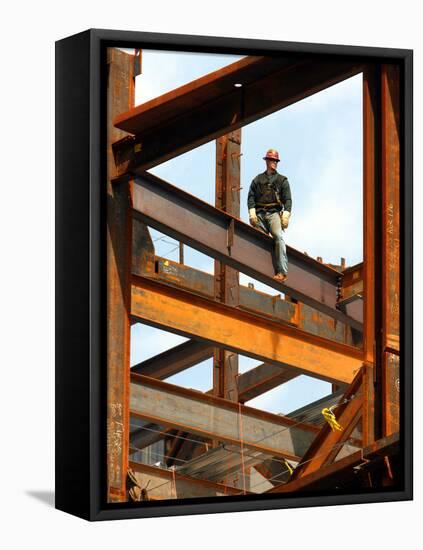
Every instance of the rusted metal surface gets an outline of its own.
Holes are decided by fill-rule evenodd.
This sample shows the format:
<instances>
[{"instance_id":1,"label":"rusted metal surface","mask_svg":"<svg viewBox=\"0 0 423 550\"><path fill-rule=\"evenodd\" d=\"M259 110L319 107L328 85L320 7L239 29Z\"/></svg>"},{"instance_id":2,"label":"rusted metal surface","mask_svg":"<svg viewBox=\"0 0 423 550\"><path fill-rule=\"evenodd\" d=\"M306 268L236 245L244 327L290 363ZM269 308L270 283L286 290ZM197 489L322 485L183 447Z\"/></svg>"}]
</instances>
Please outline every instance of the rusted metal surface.
<instances>
[{"instance_id":1,"label":"rusted metal surface","mask_svg":"<svg viewBox=\"0 0 423 550\"><path fill-rule=\"evenodd\" d=\"M284 368L280 366L264 363L240 375L238 381L239 402L243 403L256 397L276 387L297 377L300 373L290 368Z\"/></svg>"},{"instance_id":2,"label":"rusted metal surface","mask_svg":"<svg viewBox=\"0 0 423 550\"><path fill-rule=\"evenodd\" d=\"M377 330L376 323L378 319L376 312L376 262L380 261L377 257L377 194L379 187L379 160L378 153L380 146L379 117L380 105L379 82L379 71L377 66L366 66L363 76L363 207L364 232L363 237L363 311L364 319L363 342L364 360L366 367L363 377L363 386L366 396L363 411L363 444L367 446L375 441L375 400L374 383L377 372L377 365L376 340Z\"/></svg>"},{"instance_id":3,"label":"rusted metal surface","mask_svg":"<svg viewBox=\"0 0 423 550\"><path fill-rule=\"evenodd\" d=\"M382 125L382 196L383 206L382 229L382 263L383 285L382 314L383 336L382 379L383 435L389 435L399 430L399 392L400 366L399 362L400 308L400 223L399 215L400 201L400 76L399 67L394 65L382 65L381 75Z\"/></svg>"},{"instance_id":4,"label":"rusted metal surface","mask_svg":"<svg viewBox=\"0 0 423 550\"><path fill-rule=\"evenodd\" d=\"M240 169L241 129L228 135L223 136L216 141L216 181L215 206L237 218L240 218ZM221 348L215 348L213 363L213 394L236 402L238 398L237 378L239 363L238 354ZM235 307L239 305L240 298L239 285L239 272L221 262L214 260L214 295L216 300ZM230 254L233 240L233 223L228 242L228 250Z\"/></svg>"},{"instance_id":5,"label":"rusted metal surface","mask_svg":"<svg viewBox=\"0 0 423 550\"><path fill-rule=\"evenodd\" d=\"M180 431L175 431L175 438L168 438L168 450L166 451L167 459L167 465L170 466L174 465L179 466L192 460L202 455L214 445L211 439L179 430Z\"/></svg>"},{"instance_id":6,"label":"rusted metal surface","mask_svg":"<svg viewBox=\"0 0 423 550\"><path fill-rule=\"evenodd\" d=\"M190 340L163 352L138 364L131 367L131 372L146 375L158 379L165 379L206 360L213 357L213 346L194 340Z\"/></svg>"},{"instance_id":7,"label":"rusted metal surface","mask_svg":"<svg viewBox=\"0 0 423 550\"><path fill-rule=\"evenodd\" d=\"M239 308L268 317L274 320L281 320L292 324L310 333L358 347L362 346L362 334L346 325L302 303L294 303L282 298L280 294L271 295L240 284L239 289ZM176 262L158 257L156 257L155 277L167 283L171 283L178 287L209 297L213 297L213 276L208 273L186 266L182 266Z\"/></svg>"},{"instance_id":8,"label":"rusted metal surface","mask_svg":"<svg viewBox=\"0 0 423 550\"><path fill-rule=\"evenodd\" d=\"M237 489L231 486L193 477L183 473L147 465L131 461L129 465L134 472L139 484L143 488L148 486L147 490L150 500L161 499L189 498L232 495L238 495L243 493L243 489Z\"/></svg>"},{"instance_id":9,"label":"rusted metal surface","mask_svg":"<svg viewBox=\"0 0 423 550\"><path fill-rule=\"evenodd\" d=\"M348 268L343 271L342 286L342 300L346 300L358 294L362 296L363 292L363 262L355 265Z\"/></svg>"},{"instance_id":10,"label":"rusted metal surface","mask_svg":"<svg viewBox=\"0 0 423 550\"><path fill-rule=\"evenodd\" d=\"M269 321L229 306L208 300L181 290L170 288L163 284L149 279L133 276L132 299L131 314L152 326L163 327L180 335L213 343L217 346L261 360L285 367L296 368L306 374L333 382L351 383L362 362L362 353L359 349L315 336L288 325Z\"/></svg>"},{"instance_id":11,"label":"rusted metal surface","mask_svg":"<svg viewBox=\"0 0 423 550\"><path fill-rule=\"evenodd\" d=\"M128 180L114 184L110 181L116 174L111 144L122 136L122 132L113 127L112 122L116 115L130 108L134 101L134 57L117 50L109 49L108 61L107 102L107 139L108 143L107 204L107 360L107 468L108 486L107 493L109 501L126 501L126 475L128 460L129 430L129 382L130 340L131 268L132 218L131 212L132 204L132 182Z\"/></svg>"},{"instance_id":12,"label":"rusted metal surface","mask_svg":"<svg viewBox=\"0 0 423 550\"><path fill-rule=\"evenodd\" d=\"M286 284L277 283L273 278L274 272L272 261L273 239L245 223L150 174L146 174L136 179L134 190L134 209L141 220L155 228L240 271L319 310L324 313L360 330L362 325L336 309L337 289L340 273L287 246L287 250L290 267L290 275ZM228 250L228 230L232 223L234 227L233 245Z\"/></svg>"},{"instance_id":13,"label":"rusted metal surface","mask_svg":"<svg viewBox=\"0 0 423 550\"><path fill-rule=\"evenodd\" d=\"M343 394L345 393L345 389L338 389L338 390L322 398L293 411L285 415L298 421L303 421L320 426L324 425L326 422L321 412L323 408L327 408L336 404L342 401Z\"/></svg>"},{"instance_id":14,"label":"rusted metal surface","mask_svg":"<svg viewBox=\"0 0 423 550\"><path fill-rule=\"evenodd\" d=\"M342 285L340 290L340 297L338 300L338 308L345 312L348 315L359 321L363 322L363 296L364 292L363 285L363 263L360 263L343 271Z\"/></svg>"},{"instance_id":15,"label":"rusted metal surface","mask_svg":"<svg viewBox=\"0 0 423 550\"><path fill-rule=\"evenodd\" d=\"M132 134L138 134L152 129L163 123L166 118L172 119L185 114L186 110L202 106L205 102L212 101L219 95L234 92L234 84L239 81L233 79L240 78L243 84L250 83L269 74L291 62L289 58L249 56L244 58L168 92L147 102L137 106L127 112L117 116L114 122L116 127Z\"/></svg>"},{"instance_id":16,"label":"rusted metal surface","mask_svg":"<svg viewBox=\"0 0 423 550\"><path fill-rule=\"evenodd\" d=\"M128 173L139 173L218 137L229 133L360 72L361 66L355 63L347 62L309 60L296 61L280 58L265 58L256 65L278 63L280 68L268 72L267 76L258 73L251 82L240 82L244 85L238 89L233 86L238 79L242 79L242 71L237 72L236 66L229 84L219 76L219 71L211 77L205 89L195 81L183 88L156 99L142 107L131 111L115 122L120 127L133 132L138 136L125 139L115 144L116 161L120 175ZM192 101L193 94L198 105L193 108ZM249 62L242 59L239 64Z\"/></svg>"},{"instance_id":17,"label":"rusted metal surface","mask_svg":"<svg viewBox=\"0 0 423 550\"><path fill-rule=\"evenodd\" d=\"M335 340L339 342L352 343L352 338L350 334L351 330L349 327L335 319L320 312L306 304L298 303L300 304L296 304L298 311L298 326L303 330L312 334L315 334L321 337Z\"/></svg>"},{"instance_id":18,"label":"rusted metal surface","mask_svg":"<svg viewBox=\"0 0 423 550\"><path fill-rule=\"evenodd\" d=\"M282 416L269 413L243 405L239 407L236 403L224 399L194 391L139 375L133 374L131 378L131 398L130 403L131 413L158 424L238 445L242 444L248 447L273 456L285 456L298 460L299 456L303 455L319 429L311 425L300 423ZM240 418L242 422L242 434L240 430Z\"/></svg>"},{"instance_id":19,"label":"rusted metal surface","mask_svg":"<svg viewBox=\"0 0 423 550\"><path fill-rule=\"evenodd\" d=\"M335 415L338 422L342 428L342 431L333 431L329 424L325 424L301 460L302 465L297 467L291 479L294 480L305 476L318 470L333 461L338 452L341 450L341 444L347 440L352 432L362 412L363 395L362 392L362 373L360 371L351 385L344 394L340 406L335 409Z\"/></svg>"},{"instance_id":20,"label":"rusted metal surface","mask_svg":"<svg viewBox=\"0 0 423 550\"><path fill-rule=\"evenodd\" d=\"M148 227L138 219L134 218L132 221L133 228L132 247L132 273L139 275L151 276L154 275L155 267L155 250Z\"/></svg>"},{"instance_id":21,"label":"rusted metal surface","mask_svg":"<svg viewBox=\"0 0 423 550\"><path fill-rule=\"evenodd\" d=\"M172 429L165 428L153 423L144 422L137 417L132 416L130 419L131 428L130 433L130 455L135 453L161 440L172 433Z\"/></svg>"},{"instance_id":22,"label":"rusted metal surface","mask_svg":"<svg viewBox=\"0 0 423 550\"><path fill-rule=\"evenodd\" d=\"M260 493L268 487L270 483L266 483L263 489L263 483L258 484L252 473L252 468L257 465L268 459L268 455L249 449L243 450L243 466L240 460L240 448L234 445L225 444L209 450L201 455L178 467L178 472L184 474L197 478L205 479L237 488L241 487L246 489L246 492ZM274 460L268 460L272 463L278 463Z\"/></svg>"},{"instance_id":23,"label":"rusted metal surface","mask_svg":"<svg viewBox=\"0 0 423 550\"><path fill-rule=\"evenodd\" d=\"M383 422L383 431L388 435L398 431L400 427L400 357L396 354L385 352L383 358L383 378L384 382L383 391L384 399Z\"/></svg>"},{"instance_id":24,"label":"rusted metal surface","mask_svg":"<svg viewBox=\"0 0 423 550\"><path fill-rule=\"evenodd\" d=\"M287 493L303 491L312 491L328 489L333 491L339 484L344 490L348 483L359 483L358 487L363 486L362 476L379 467L384 461L385 456L393 457L399 453L400 443L400 438L398 432L389 436L380 439L365 448L308 475L297 479L269 490L267 493Z\"/></svg>"},{"instance_id":25,"label":"rusted metal surface","mask_svg":"<svg viewBox=\"0 0 423 550\"><path fill-rule=\"evenodd\" d=\"M167 465L174 464L175 472L144 471L143 482L149 479L165 492L155 498L220 495L239 481L240 469L236 451L246 446L244 469L257 468L256 478L269 488L269 482L279 485L268 492L286 492L332 488L339 482L358 486L394 486L396 482L399 418L399 245L400 125L399 68L392 65L364 65L363 80L364 262L349 268L322 263L289 248L290 275L285 286L273 281L272 239L239 220L240 127L362 70L359 65L305 59L247 58L161 96L118 117L117 125L137 135L130 137L113 136L116 171L109 149L109 179L115 176L113 189L109 182L109 243L117 260L114 274L108 250L109 308L117 311L109 324L109 356L119 353L108 365L108 468L110 501L125 500L124 480L128 458L128 404L129 318L194 339L134 367L139 374L132 374L130 404L132 419L131 446L145 446L163 438ZM303 408L303 416L280 417L240 404L302 373L332 382L338 394L327 396L327 403L337 401L340 388L350 384L335 414L344 430L334 433L327 424L322 428L300 422L315 407L323 407L322 400ZM217 143L216 208L148 173L144 170L219 136ZM213 388L206 395L160 381L210 357L214 347ZM147 224L181 241L180 264L156 257ZM215 259L215 277L183 266L183 242ZM238 270L286 294L286 301L239 285ZM266 362L238 377L238 352ZM277 469L269 457L287 457L299 463L292 477L279 462ZM197 476L208 478L201 487L191 481ZM114 51L109 57L111 67L119 57ZM175 481L177 470L189 477ZM234 456L224 459L230 445ZM242 75L242 88L233 88ZM132 192L131 175L137 174ZM145 436L145 423L152 433ZM175 465L188 461L183 469Z\"/></svg>"}]
</instances>

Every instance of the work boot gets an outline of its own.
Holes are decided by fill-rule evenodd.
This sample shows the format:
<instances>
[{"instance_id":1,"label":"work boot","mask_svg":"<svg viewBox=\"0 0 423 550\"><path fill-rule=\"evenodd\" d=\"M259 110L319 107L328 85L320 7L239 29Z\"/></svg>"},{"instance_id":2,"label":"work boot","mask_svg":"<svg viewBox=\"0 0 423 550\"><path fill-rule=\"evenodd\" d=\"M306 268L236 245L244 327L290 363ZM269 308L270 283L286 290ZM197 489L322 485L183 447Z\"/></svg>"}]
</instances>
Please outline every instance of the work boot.
<instances>
[{"instance_id":1,"label":"work boot","mask_svg":"<svg viewBox=\"0 0 423 550\"><path fill-rule=\"evenodd\" d=\"M283 273L277 273L273 278L278 281L281 282L285 282L287 278L287 275Z\"/></svg>"}]
</instances>

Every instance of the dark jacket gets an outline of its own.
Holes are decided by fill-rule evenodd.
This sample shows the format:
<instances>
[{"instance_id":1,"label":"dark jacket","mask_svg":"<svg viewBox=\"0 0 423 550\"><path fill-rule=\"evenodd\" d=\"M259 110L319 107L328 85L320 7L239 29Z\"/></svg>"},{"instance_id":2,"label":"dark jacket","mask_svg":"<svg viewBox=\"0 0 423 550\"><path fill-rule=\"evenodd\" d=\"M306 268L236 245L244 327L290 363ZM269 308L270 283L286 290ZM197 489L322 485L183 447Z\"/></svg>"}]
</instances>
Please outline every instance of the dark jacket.
<instances>
[{"instance_id":1,"label":"dark jacket","mask_svg":"<svg viewBox=\"0 0 423 550\"><path fill-rule=\"evenodd\" d=\"M256 211L264 208L278 210L284 209L291 212L292 204L291 192L289 183L287 177L277 172L269 176L264 172L255 177L251 183L248 195L248 209L256 207Z\"/></svg>"}]
</instances>

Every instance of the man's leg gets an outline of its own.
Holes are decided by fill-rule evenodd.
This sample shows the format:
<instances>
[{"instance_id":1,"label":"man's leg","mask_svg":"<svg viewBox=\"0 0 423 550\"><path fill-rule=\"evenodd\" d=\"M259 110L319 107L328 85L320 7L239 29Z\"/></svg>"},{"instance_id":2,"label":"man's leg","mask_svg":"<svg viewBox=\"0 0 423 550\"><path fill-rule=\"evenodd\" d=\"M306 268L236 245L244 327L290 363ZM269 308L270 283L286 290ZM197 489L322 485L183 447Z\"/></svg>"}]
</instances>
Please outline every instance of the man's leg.
<instances>
[{"instance_id":1,"label":"man's leg","mask_svg":"<svg viewBox=\"0 0 423 550\"><path fill-rule=\"evenodd\" d=\"M256 228L262 231L268 235L270 232L270 228L266 220L266 215L264 211L260 211L256 213L257 217L257 224Z\"/></svg>"},{"instance_id":2,"label":"man's leg","mask_svg":"<svg viewBox=\"0 0 423 550\"><path fill-rule=\"evenodd\" d=\"M267 215L267 221L272 236L274 240L275 262L275 266L277 273L281 273L287 276L288 270L288 261L282 227L279 213L275 212Z\"/></svg>"}]
</instances>

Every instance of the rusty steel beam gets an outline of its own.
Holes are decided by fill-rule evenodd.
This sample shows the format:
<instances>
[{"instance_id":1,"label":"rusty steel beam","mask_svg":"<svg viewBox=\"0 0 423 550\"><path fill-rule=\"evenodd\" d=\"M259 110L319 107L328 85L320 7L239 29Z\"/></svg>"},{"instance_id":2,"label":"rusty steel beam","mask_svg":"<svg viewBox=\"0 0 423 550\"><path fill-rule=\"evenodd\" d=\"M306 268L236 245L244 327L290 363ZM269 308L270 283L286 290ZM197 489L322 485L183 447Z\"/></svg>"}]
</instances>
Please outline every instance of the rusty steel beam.
<instances>
[{"instance_id":1,"label":"rusty steel beam","mask_svg":"<svg viewBox=\"0 0 423 550\"><path fill-rule=\"evenodd\" d=\"M298 421L304 421L321 426L326 422L321 412L323 408L327 408L336 404L342 400L342 396L346 388L343 389L339 389L315 401L309 403L300 408L290 412L287 416Z\"/></svg>"},{"instance_id":2,"label":"rusty steel beam","mask_svg":"<svg viewBox=\"0 0 423 550\"><path fill-rule=\"evenodd\" d=\"M132 367L130 371L161 380L174 375L203 361L213 357L213 346L200 341L190 340L153 357L148 359ZM298 376L299 373L291 369L264 363L238 376L237 386L239 393L239 401L243 403L260 395Z\"/></svg>"},{"instance_id":3,"label":"rusty steel beam","mask_svg":"<svg viewBox=\"0 0 423 550\"><path fill-rule=\"evenodd\" d=\"M256 290L252 287L239 285L239 307L245 310L268 317L276 321L281 320L292 324L306 331L319 336L359 347L361 343L360 333L326 315L319 312L304 303L294 303L282 298L280 294L272 295ZM214 280L211 274L156 256L156 264L154 277L162 281L207 297L213 297Z\"/></svg>"},{"instance_id":4,"label":"rusty steel beam","mask_svg":"<svg viewBox=\"0 0 423 550\"><path fill-rule=\"evenodd\" d=\"M213 346L200 341L190 340L144 361L132 367L131 372L140 374L161 380L165 379L208 359L213 357ZM260 395L298 376L299 373L291 369L264 363L238 376L237 386L239 393L239 401L243 403Z\"/></svg>"},{"instance_id":5,"label":"rusty steel beam","mask_svg":"<svg viewBox=\"0 0 423 550\"><path fill-rule=\"evenodd\" d=\"M239 402L243 403L256 397L272 389L297 377L300 373L292 369L264 363L240 375L238 381Z\"/></svg>"},{"instance_id":6,"label":"rusty steel beam","mask_svg":"<svg viewBox=\"0 0 423 550\"><path fill-rule=\"evenodd\" d=\"M132 241L132 182L128 180L113 184L112 180L116 174L111 144L122 136L122 132L113 126L112 121L120 113L134 105L134 63L135 57L115 49L108 48L107 109L107 335L107 501L126 501L126 475L128 460L129 432L129 372L130 350L130 325Z\"/></svg>"},{"instance_id":7,"label":"rusty steel beam","mask_svg":"<svg viewBox=\"0 0 423 550\"><path fill-rule=\"evenodd\" d=\"M383 464L385 457L390 457L398 455L400 448L400 440L398 432L392 435L380 439L376 441L362 450L357 451L343 458L308 475L278 486L267 491L266 493L288 493L304 491L326 490L335 490L338 484L344 487L350 483L355 483L362 473L366 473L373 470Z\"/></svg>"},{"instance_id":8,"label":"rusty steel beam","mask_svg":"<svg viewBox=\"0 0 423 550\"><path fill-rule=\"evenodd\" d=\"M237 218L240 218L240 169L241 129L221 137L216 142L216 170L215 193L215 206ZM222 348L215 348L213 362L213 394L234 401L238 401L238 393L237 380L239 364L238 354ZM239 305L240 297L239 272L222 262L215 260L214 265L214 296L216 300L234 307Z\"/></svg>"},{"instance_id":9,"label":"rusty steel beam","mask_svg":"<svg viewBox=\"0 0 423 550\"><path fill-rule=\"evenodd\" d=\"M362 364L362 353L359 349L312 335L286 324L276 323L229 306L208 300L181 290L168 287L162 283L145 278L133 276L131 315L149 324L184 336L201 340L229 350L281 366L294 368L306 374L332 382L350 383Z\"/></svg>"},{"instance_id":10,"label":"rusty steel beam","mask_svg":"<svg viewBox=\"0 0 423 550\"><path fill-rule=\"evenodd\" d=\"M244 84L249 83L268 75L290 63L289 59L285 58L249 56L199 78L140 105L116 117L115 122L116 127L132 134L139 134L144 131L151 130L163 123L166 118L171 118L186 114L186 110L202 106L205 102L213 101L217 95L229 93L234 91L234 78L242 78Z\"/></svg>"},{"instance_id":11,"label":"rusty steel beam","mask_svg":"<svg viewBox=\"0 0 423 550\"><path fill-rule=\"evenodd\" d=\"M341 290L341 296L338 302L338 307L347 305L355 300L362 300L363 296L363 264L362 262L358 264L350 267L343 271L342 285Z\"/></svg>"},{"instance_id":12,"label":"rusty steel beam","mask_svg":"<svg viewBox=\"0 0 423 550\"><path fill-rule=\"evenodd\" d=\"M286 457L296 460L303 455L319 430L314 426L296 422L291 419L242 405L223 399L136 374L131 374L131 393L130 402L131 414L158 424L206 437L248 447L273 456Z\"/></svg>"},{"instance_id":13,"label":"rusty steel beam","mask_svg":"<svg viewBox=\"0 0 423 550\"><path fill-rule=\"evenodd\" d=\"M132 273L138 275L153 276L155 271L155 251L153 242L151 238L150 232L148 227L138 219L134 217L132 221L133 228L132 235Z\"/></svg>"},{"instance_id":14,"label":"rusty steel beam","mask_svg":"<svg viewBox=\"0 0 423 550\"><path fill-rule=\"evenodd\" d=\"M144 222L158 230L186 243L196 249L282 292L342 322L361 330L362 324L347 316L336 308L337 290L339 278L343 276L335 270L287 246L289 265L289 277L285 285L273 280L274 271L272 261L273 239L238 219L216 208L156 177L147 173L135 180L134 193L134 214Z\"/></svg>"},{"instance_id":15,"label":"rusty steel beam","mask_svg":"<svg viewBox=\"0 0 423 550\"><path fill-rule=\"evenodd\" d=\"M309 59L295 60L280 58L262 58L250 64L257 73L244 81L242 69L250 59L242 60L232 66L230 78L226 78L227 67L209 76L209 81L204 88L196 80L181 88L130 111L115 121L117 126L138 135L129 137L115 144L115 153L119 174L139 173L218 137L229 133L354 75L361 71L361 65L352 62ZM243 87L235 88L234 84L239 80ZM263 66L270 69L265 77Z\"/></svg>"},{"instance_id":16,"label":"rusty steel beam","mask_svg":"<svg viewBox=\"0 0 423 550\"><path fill-rule=\"evenodd\" d=\"M383 287L382 308L382 406L383 410L382 419L382 435L386 436L398 431L400 422L399 409L399 390L400 368L399 354L400 346L399 338L400 332L400 176L400 71L399 65L382 65L381 72L381 112L382 134L382 264Z\"/></svg>"},{"instance_id":17,"label":"rusty steel beam","mask_svg":"<svg viewBox=\"0 0 423 550\"><path fill-rule=\"evenodd\" d=\"M360 371L351 385L344 394L339 407L336 408L335 413L336 418L342 428L342 431L333 431L329 424L325 424L301 460L301 464L295 469L291 479L294 480L308 475L331 463L341 449L341 444L347 440L355 427L362 412L363 397L362 390L362 372Z\"/></svg>"},{"instance_id":18,"label":"rusty steel beam","mask_svg":"<svg viewBox=\"0 0 423 550\"><path fill-rule=\"evenodd\" d=\"M153 357L143 361L131 367L131 372L146 375L158 379L165 379L206 360L213 357L213 346L194 340L190 340L163 352Z\"/></svg>"},{"instance_id":19,"label":"rusty steel beam","mask_svg":"<svg viewBox=\"0 0 423 550\"><path fill-rule=\"evenodd\" d=\"M177 471L169 470L131 461L129 465L142 488L147 487L147 492L150 500L161 499L188 498L218 496L245 494L243 490L231 486L182 474Z\"/></svg>"},{"instance_id":20,"label":"rusty steel beam","mask_svg":"<svg viewBox=\"0 0 423 550\"><path fill-rule=\"evenodd\" d=\"M131 417L131 425L137 424L140 427L131 427L130 438L130 455L145 448L161 440L172 433L172 429L164 429L158 425L153 423L144 423L143 426L138 418Z\"/></svg>"},{"instance_id":21,"label":"rusty steel beam","mask_svg":"<svg viewBox=\"0 0 423 550\"><path fill-rule=\"evenodd\" d=\"M377 364L376 341L378 333L376 303L378 298L377 277L377 264L380 260L377 253L379 249L377 226L379 221L378 204L378 194L380 182L379 171L380 132L379 128L380 116L380 100L379 67L367 65L363 73L363 218L364 222L363 243L363 315L364 319L363 328L363 342L364 360L366 367L363 377L363 386L366 397L363 406L363 444L367 446L374 442L377 429L374 385L377 374Z\"/></svg>"}]
</instances>

